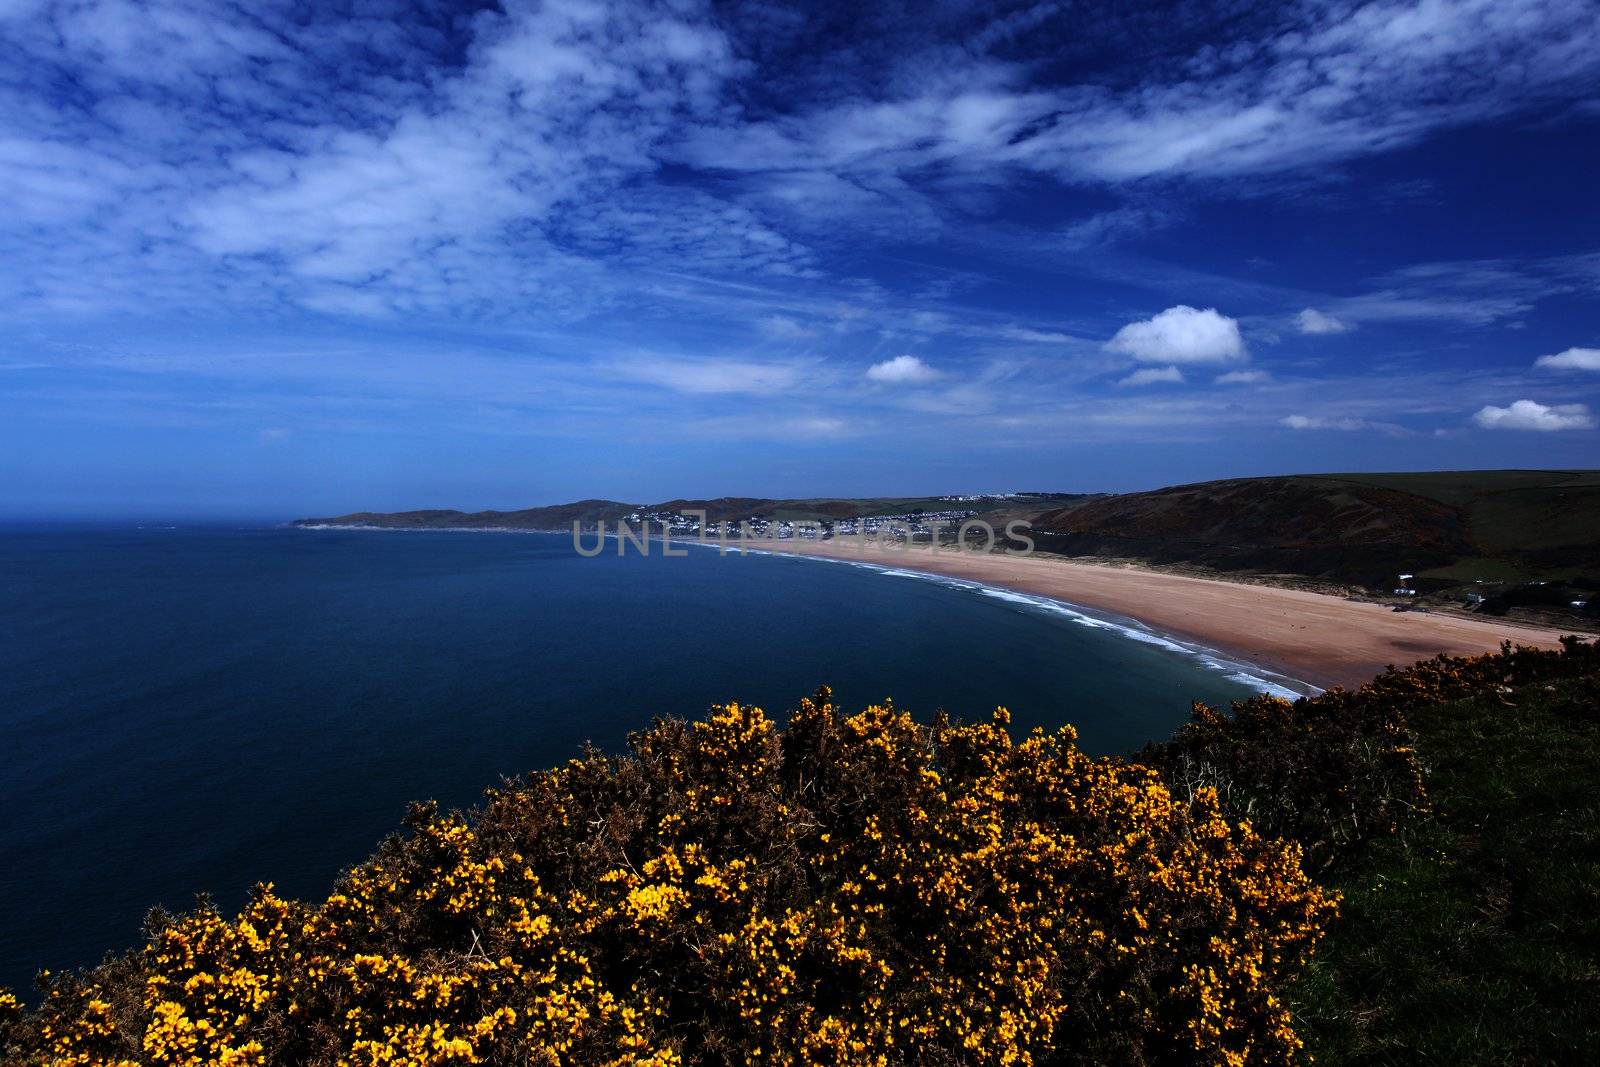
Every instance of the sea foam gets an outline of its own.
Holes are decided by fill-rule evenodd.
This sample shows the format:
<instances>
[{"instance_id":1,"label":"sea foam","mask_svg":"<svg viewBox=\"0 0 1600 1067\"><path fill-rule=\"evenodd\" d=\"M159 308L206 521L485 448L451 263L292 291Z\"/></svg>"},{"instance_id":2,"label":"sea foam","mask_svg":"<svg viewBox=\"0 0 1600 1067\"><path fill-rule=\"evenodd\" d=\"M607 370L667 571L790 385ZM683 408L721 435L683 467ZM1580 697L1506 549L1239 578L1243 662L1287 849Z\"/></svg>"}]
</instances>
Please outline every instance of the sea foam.
<instances>
[{"instance_id":1,"label":"sea foam","mask_svg":"<svg viewBox=\"0 0 1600 1067\"><path fill-rule=\"evenodd\" d=\"M926 581L1015 604L1028 609L1065 618L1077 625L1116 633L1120 636L1195 660L1208 669L1222 673L1230 680L1265 694L1291 700L1323 692L1319 687L1228 656L1218 650L1157 631L1135 619L1095 611L1061 600L954 577L864 561L760 549L729 545L727 551L811 560L862 568L888 576ZM704 542L705 547L720 548L716 543Z\"/></svg>"}]
</instances>

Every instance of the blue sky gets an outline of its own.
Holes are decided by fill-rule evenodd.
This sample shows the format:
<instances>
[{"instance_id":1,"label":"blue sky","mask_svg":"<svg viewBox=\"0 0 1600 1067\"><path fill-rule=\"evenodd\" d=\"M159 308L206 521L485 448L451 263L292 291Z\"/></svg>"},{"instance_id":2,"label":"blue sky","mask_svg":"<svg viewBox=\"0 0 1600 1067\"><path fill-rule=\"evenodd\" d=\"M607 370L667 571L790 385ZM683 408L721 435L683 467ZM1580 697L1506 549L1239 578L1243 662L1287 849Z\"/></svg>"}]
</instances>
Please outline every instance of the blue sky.
<instances>
[{"instance_id":1,"label":"blue sky","mask_svg":"<svg viewBox=\"0 0 1600 1067\"><path fill-rule=\"evenodd\" d=\"M1219 476L1345 469L1600 465L1600 23L1593 0L1382 0L1372 3L1012 4L518 3L497 7L370 0L342 3L0 0L0 514L294 515L365 508L522 506L596 495L643 501L706 494L800 495L1141 488Z\"/></svg>"}]
</instances>

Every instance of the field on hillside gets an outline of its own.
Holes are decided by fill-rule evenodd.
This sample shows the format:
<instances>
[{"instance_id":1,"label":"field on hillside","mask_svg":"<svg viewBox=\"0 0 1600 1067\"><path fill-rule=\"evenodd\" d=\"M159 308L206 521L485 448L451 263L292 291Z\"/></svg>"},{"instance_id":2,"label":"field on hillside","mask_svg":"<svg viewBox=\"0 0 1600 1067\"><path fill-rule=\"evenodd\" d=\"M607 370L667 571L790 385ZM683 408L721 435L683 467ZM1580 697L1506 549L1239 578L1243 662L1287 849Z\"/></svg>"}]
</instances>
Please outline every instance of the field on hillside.
<instances>
[{"instance_id":1,"label":"field on hillside","mask_svg":"<svg viewBox=\"0 0 1600 1067\"><path fill-rule=\"evenodd\" d=\"M1329 879L1343 897L1340 917L1322 953L1291 995L1303 1033L1318 1063L1562 1064L1600 1062L1600 802L1600 677L1593 674L1415 708L1407 716L1427 779L1431 812Z\"/></svg>"},{"instance_id":2,"label":"field on hillside","mask_svg":"<svg viewBox=\"0 0 1600 1067\"><path fill-rule=\"evenodd\" d=\"M1487 471L1293 476L1219 481L1085 500L1038 517L1042 548L1065 554L1140 558L1162 563L1186 563L1226 571L1297 574L1387 591L1404 572L1425 577L1428 593L1473 583L1521 583L1539 579L1571 579L1600 576L1600 471Z\"/></svg>"},{"instance_id":3,"label":"field on hillside","mask_svg":"<svg viewBox=\"0 0 1600 1067\"><path fill-rule=\"evenodd\" d=\"M1593 546L1600 537L1600 471L1481 471L1414 474L1360 474L1320 476L1326 480L1370 485L1397 490L1443 503L1463 512L1474 544L1487 554L1535 555L1545 550Z\"/></svg>"}]
</instances>

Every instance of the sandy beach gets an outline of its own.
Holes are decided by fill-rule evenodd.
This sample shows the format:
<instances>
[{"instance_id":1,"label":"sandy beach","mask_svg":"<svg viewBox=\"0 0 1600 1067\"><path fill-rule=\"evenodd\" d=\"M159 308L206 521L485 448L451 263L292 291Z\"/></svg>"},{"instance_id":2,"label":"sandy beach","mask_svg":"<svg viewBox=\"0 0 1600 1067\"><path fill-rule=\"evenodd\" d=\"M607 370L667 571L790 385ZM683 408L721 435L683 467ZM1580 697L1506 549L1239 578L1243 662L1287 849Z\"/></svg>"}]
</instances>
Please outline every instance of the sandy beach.
<instances>
[{"instance_id":1,"label":"sandy beach","mask_svg":"<svg viewBox=\"0 0 1600 1067\"><path fill-rule=\"evenodd\" d=\"M1439 653L1472 654L1493 650L1506 640L1529 645L1555 645L1563 632L1496 620L1422 612L1395 612L1389 607L1305 591L1182 576L1132 566L1075 562L1053 557L986 554L949 549L933 552L925 546L899 550L830 542L760 542L760 550L864 562L968 580L1067 602L1087 609L1133 618L1153 628L1320 687L1359 685L1391 664L1404 665Z\"/></svg>"}]
</instances>

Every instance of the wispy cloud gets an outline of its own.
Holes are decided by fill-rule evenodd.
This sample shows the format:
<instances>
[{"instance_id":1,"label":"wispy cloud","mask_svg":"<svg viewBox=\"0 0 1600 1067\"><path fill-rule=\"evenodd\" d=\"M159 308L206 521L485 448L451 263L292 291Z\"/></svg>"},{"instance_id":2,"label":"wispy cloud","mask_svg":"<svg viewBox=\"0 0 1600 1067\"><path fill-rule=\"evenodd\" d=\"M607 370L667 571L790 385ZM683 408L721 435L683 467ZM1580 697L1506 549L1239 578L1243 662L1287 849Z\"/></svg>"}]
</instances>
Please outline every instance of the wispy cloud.
<instances>
[{"instance_id":1,"label":"wispy cloud","mask_svg":"<svg viewBox=\"0 0 1600 1067\"><path fill-rule=\"evenodd\" d=\"M685 146L687 159L752 171L839 170L881 175L937 165L969 166L973 159L1002 162L1075 181L1124 182L1162 176L1213 177L1277 172L1410 144L1433 130L1486 120L1577 85L1596 68L1597 32L1584 0L1564 0L1538 5L1470 0L1422 3L1381 1L1357 7L1306 4L1287 9L1284 23L1225 47L1202 47L1169 74L1121 92L1091 84L1042 88L1023 83L1019 68L979 58L935 81L936 89L873 101L837 103L792 115L700 132Z\"/></svg>"},{"instance_id":2,"label":"wispy cloud","mask_svg":"<svg viewBox=\"0 0 1600 1067\"><path fill-rule=\"evenodd\" d=\"M1279 420L1283 426L1295 430L1325 430L1356 431L1366 429L1371 425L1367 420L1354 418L1333 418L1322 416L1291 414Z\"/></svg>"},{"instance_id":3,"label":"wispy cloud","mask_svg":"<svg viewBox=\"0 0 1600 1067\"><path fill-rule=\"evenodd\" d=\"M654 356L620 361L612 365L612 371L618 378L647 383L690 394L776 394L796 388L804 379L805 367L794 363L758 362L735 359L714 359Z\"/></svg>"},{"instance_id":4,"label":"wispy cloud","mask_svg":"<svg viewBox=\"0 0 1600 1067\"><path fill-rule=\"evenodd\" d=\"M1001 338L1025 343L1051 345L1068 343L1076 340L1070 335L1055 331L1040 330L1021 326L1010 325L999 328L996 332Z\"/></svg>"},{"instance_id":5,"label":"wispy cloud","mask_svg":"<svg viewBox=\"0 0 1600 1067\"><path fill-rule=\"evenodd\" d=\"M1165 383L1170 384L1182 384L1185 380L1183 373L1177 366L1169 366L1162 368L1141 368L1122 378L1116 383L1120 386L1131 387Z\"/></svg>"},{"instance_id":6,"label":"wispy cloud","mask_svg":"<svg viewBox=\"0 0 1600 1067\"><path fill-rule=\"evenodd\" d=\"M1587 419L1596 402L1593 349L1561 347L1592 335L1600 258L1580 227L1538 227L1539 198L1495 194L1505 239L1471 259L1448 212L1489 210L1405 148L1454 128L1573 131L1600 69L1600 35L1587 0L1398 0L1292 4L1241 15L1222 4L1127 10L1091 26L1057 3L880 8L835 34L768 5L672 0L512 3L471 13L428 0L309 5L283 0L33 0L0 4L8 60L0 74L0 409L12 420L213 427L248 445L278 440L284 457L312 448L318 428L593 437L616 429L701 427L722 439L885 432L948 441L1065 443L1216 438L1301 414L1309 429L1464 426L1485 410L1496 425ZM1393 179L1350 181L1356 161L1381 155ZM1401 217L1380 187L1430 190ZM1549 403L1537 417L1504 400L1531 395ZM1360 345L1318 338L1357 329Z\"/></svg>"},{"instance_id":7,"label":"wispy cloud","mask_svg":"<svg viewBox=\"0 0 1600 1067\"><path fill-rule=\"evenodd\" d=\"M761 318L758 322L759 330L768 336L782 340L804 340L816 337L819 331L798 321L792 317L781 315L769 315Z\"/></svg>"},{"instance_id":8,"label":"wispy cloud","mask_svg":"<svg viewBox=\"0 0 1600 1067\"><path fill-rule=\"evenodd\" d=\"M332 9L309 16L285 8L92 0L10 6L6 25L24 80L5 89L10 131L0 150L0 190L31 232L19 235L31 277L11 277L12 297L59 307L131 303L150 294L121 291L111 276L156 279L173 299L281 300L340 314L497 310L529 304L582 316L605 308L630 271L667 261L714 270L812 277L819 269L814 248L839 221L934 237L946 226L943 198L972 199L1010 170L1093 184L1270 173L1389 149L1450 126L1480 121L1578 86L1600 68L1597 32L1586 3L1374 2L1352 11L1304 4L1225 48L1206 46L1156 79L1116 92L1097 83L1031 84L1026 65L940 48L940 77L926 77L926 52L911 51L878 82L845 98L796 81L796 105L779 118L741 104L739 88L755 75L738 23L691 2L522 6L460 22L442 11L345 21ZM1065 246L1084 248L1162 224L1167 211L1133 204L1093 213L1057 231ZM963 29L969 40L1020 43L1014 27L1050 25L1033 7ZM24 87L66 76L97 98L91 112L34 95ZM1362 318L1408 315L1424 310L1399 292L1366 300ZM95 220L93 247L50 240L50 227ZM663 179L665 168L686 166L738 179L717 184ZM933 167L947 171L936 184L912 180Z\"/></svg>"}]
</instances>

